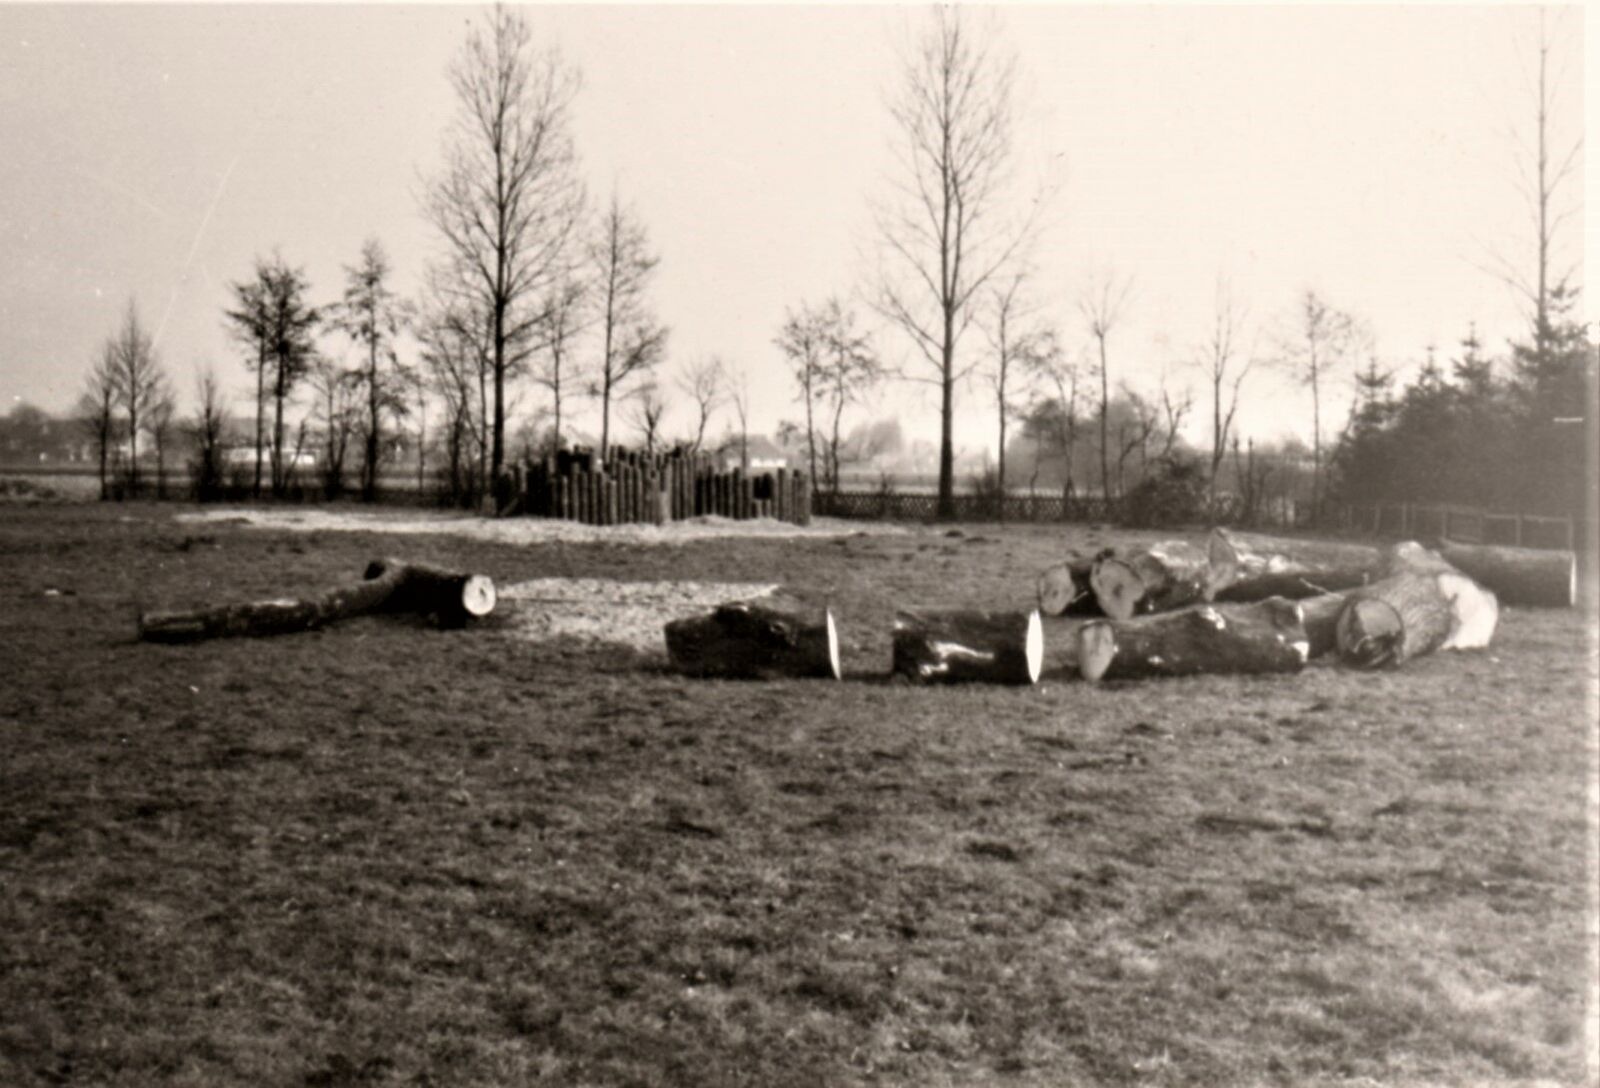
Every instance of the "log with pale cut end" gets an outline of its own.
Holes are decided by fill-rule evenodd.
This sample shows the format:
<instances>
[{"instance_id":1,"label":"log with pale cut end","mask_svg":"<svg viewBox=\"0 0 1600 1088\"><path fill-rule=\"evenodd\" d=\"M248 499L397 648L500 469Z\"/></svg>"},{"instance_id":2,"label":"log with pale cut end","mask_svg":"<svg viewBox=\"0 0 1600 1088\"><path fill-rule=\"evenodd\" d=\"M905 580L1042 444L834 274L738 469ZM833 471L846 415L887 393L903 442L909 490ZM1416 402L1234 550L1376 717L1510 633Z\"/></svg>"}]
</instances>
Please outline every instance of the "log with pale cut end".
<instances>
[{"instance_id":1,"label":"log with pale cut end","mask_svg":"<svg viewBox=\"0 0 1600 1088\"><path fill-rule=\"evenodd\" d=\"M1456 622L1451 602L1441 589L1438 573L1407 571L1350 593L1336 619L1335 633L1338 655L1346 665L1371 669L1394 666L1441 648Z\"/></svg>"},{"instance_id":2,"label":"log with pale cut end","mask_svg":"<svg viewBox=\"0 0 1600 1088\"><path fill-rule=\"evenodd\" d=\"M1505 605L1533 607L1574 607L1577 597L1577 566L1575 553L1568 551L1555 551L1498 546L1459 544L1446 541L1439 544L1439 553L1455 567L1495 594Z\"/></svg>"},{"instance_id":3,"label":"log with pale cut end","mask_svg":"<svg viewBox=\"0 0 1600 1088\"><path fill-rule=\"evenodd\" d=\"M1106 549L1089 558L1073 558L1048 568L1039 575L1036 586L1040 610L1043 615L1055 617L1067 615L1103 615L1088 580L1095 563L1114 554L1111 549Z\"/></svg>"},{"instance_id":4,"label":"log with pale cut end","mask_svg":"<svg viewBox=\"0 0 1600 1088\"><path fill-rule=\"evenodd\" d=\"M1089 583L1102 612L1113 619L1126 620L1140 613L1170 610L1209 599L1213 593L1213 572L1210 549L1187 541L1164 541L1122 556L1108 555L1096 560L1090 571Z\"/></svg>"},{"instance_id":5,"label":"log with pale cut end","mask_svg":"<svg viewBox=\"0 0 1600 1088\"><path fill-rule=\"evenodd\" d=\"M1453 572L1458 569L1446 560L1441 554L1415 541L1408 540L1392 544L1385 551L1382 571L1385 577L1406 573L1422 573L1433 574Z\"/></svg>"},{"instance_id":6,"label":"log with pale cut end","mask_svg":"<svg viewBox=\"0 0 1600 1088\"><path fill-rule=\"evenodd\" d=\"M398 572L400 583L396 591L384 606L385 610L432 616L441 627L460 627L475 619L480 619L492 613L497 602L497 593L492 579L485 575L456 572L422 564L414 564L391 558L372 560L363 576L369 580L382 578L391 571Z\"/></svg>"},{"instance_id":7,"label":"log with pale cut end","mask_svg":"<svg viewBox=\"0 0 1600 1088\"><path fill-rule=\"evenodd\" d=\"M1345 593L1326 593L1298 600L1301 611L1302 623L1307 635L1309 657L1314 659L1336 651L1337 646L1336 629L1338 616L1346 601Z\"/></svg>"},{"instance_id":8,"label":"log with pale cut end","mask_svg":"<svg viewBox=\"0 0 1600 1088\"><path fill-rule=\"evenodd\" d=\"M669 660L677 670L691 676L732 679L769 679L814 677L840 679L841 672L837 631L830 609L790 609L767 603L743 601L723 604L707 614L671 621L665 625L665 638Z\"/></svg>"},{"instance_id":9,"label":"log with pale cut end","mask_svg":"<svg viewBox=\"0 0 1600 1088\"><path fill-rule=\"evenodd\" d=\"M487 613L494 607L494 586L488 578L413 566L392 560L379 560L370 565L365 579L309 597L245 602L187 611L152 611L139 615L138 636L145 641L176 643L223 637L259 637L311 630L345 618L382 611L410 611L437 616L440 622L450 626Z\"/></svg>"},{"instance_id":10,"label":"log with pale cut end","mask_svg":"<svg viewBox=\"0 0 1600 1088\"><path fill-rule=\"evenodd\" d=\"M892 673L923 682L981 682L1025 685L1037 683L1043 664L1043 632L1038 611L904 611L895 616Z\"/></svg>"},{"instance_id":11,"label":"log with pale cut end","mask_svg":"<svg viewBox=\"0 0 1600 1088\"><path fill-rule=\"evenodd\" d=\"M1495 594L1463 573L1451 571L1436 574L1439 589L1451 606L1452 618L1451 629L1440 649L1451 650L1484 649L1490 644L1498 624L1499 603Z\"/></svg>"},{"instance_id":12,"label":"log with pale cut end","mask_svg":"<svg viewBox=\"0 0 1600 1088\"><path fill-rule=\"evenodd\" d=\"M1292 673L1300 670L1308 658L1308 645L1298 606L1292 601L1277 599L1246 605L1205 605L1123 621L1106 620L1090 621L1079 628L1077 657L1080 674L1088 681L1226 674Z\"/></svg>"}]
</instances>

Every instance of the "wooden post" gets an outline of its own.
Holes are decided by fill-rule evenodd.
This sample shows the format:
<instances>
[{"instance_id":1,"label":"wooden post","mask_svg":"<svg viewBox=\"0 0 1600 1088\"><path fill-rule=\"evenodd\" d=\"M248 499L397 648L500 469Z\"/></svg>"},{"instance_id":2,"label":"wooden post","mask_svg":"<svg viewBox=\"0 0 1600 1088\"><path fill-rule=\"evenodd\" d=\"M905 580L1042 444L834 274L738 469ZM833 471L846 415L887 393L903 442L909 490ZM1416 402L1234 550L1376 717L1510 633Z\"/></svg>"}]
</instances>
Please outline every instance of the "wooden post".
<instances>
[{"instance_id":1,"label":"wooden post","mask_svg":"<svg viewBox=\"0 0 1600 1088\"><path fill-rule=\"evenodd\" d=\"M789 513L787 469L783 467L779 467L773 476L774 484L773 490L774 516L780 521L787 521Z\"/></svg>"},{"instance_id":2,"label":"wooden post","mask_svg":"<svg viewBox=\"0 0 1600 1088\"><path fill-rule=\"evenodd\" d=\"M740 498L740 509L739 516L743 519L748 520L754 517L754 479L747 474L742 477L742 488Z\"/></svg>"},{"instance_id":3,"label":"wooden post","mask_svg":"<svg viewBox=\"0 0 1600 1088\"><path fill-rule=\"evenodd\" d=\"M798 518L796 523L803 526L811 523L811 499L810 480L806 473L802 471L797 473L797 496Z\"/></svg>"}]
</instances>

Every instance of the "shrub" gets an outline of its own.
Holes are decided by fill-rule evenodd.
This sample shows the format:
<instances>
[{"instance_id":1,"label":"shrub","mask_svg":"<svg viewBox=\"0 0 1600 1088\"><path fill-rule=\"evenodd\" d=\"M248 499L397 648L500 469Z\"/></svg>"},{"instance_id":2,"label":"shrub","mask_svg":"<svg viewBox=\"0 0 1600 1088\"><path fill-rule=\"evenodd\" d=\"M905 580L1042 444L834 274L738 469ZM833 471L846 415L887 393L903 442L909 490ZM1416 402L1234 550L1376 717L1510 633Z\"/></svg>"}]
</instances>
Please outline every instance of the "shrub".
<instances>
[{"instance_id":1,"label":"shrub","mask_svg":"<svg viewBox=\"0 0 1600 1088\"><path fill-rule=\"evenodd\" d=\"M1122 520L1128 525L1138 527L1159 527L1189 523L1203 519L1209 481L1198 459L1175 453L1158 461L1139 483L1125 495L1122 501Z\"/></svg>"}]
</instances>

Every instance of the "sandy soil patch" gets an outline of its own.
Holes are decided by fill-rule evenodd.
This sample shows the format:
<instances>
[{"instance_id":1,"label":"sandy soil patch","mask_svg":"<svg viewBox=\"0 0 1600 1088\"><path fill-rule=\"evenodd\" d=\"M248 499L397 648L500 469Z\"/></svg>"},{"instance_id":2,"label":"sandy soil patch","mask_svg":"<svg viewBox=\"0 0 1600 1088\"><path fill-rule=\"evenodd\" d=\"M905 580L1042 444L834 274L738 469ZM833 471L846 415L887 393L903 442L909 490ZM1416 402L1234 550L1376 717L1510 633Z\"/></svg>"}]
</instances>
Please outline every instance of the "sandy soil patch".
<instances>
[{"instance_id":1,"label":"sandy soil patch","mask_svg":"<svg viewBox=\"0 0 1600 1088\"><path fill-rule=\"evenodd\" d=\"M718 517L694 518L664 526L632 525L601 527L548 519L518 517L494 519L445 512L377 510L269 509L230 508L179 514L177 521L243 523L255 528L300 531L355 531L406 534L447 534L487 542L521 545L550 541L625 543L635 545L678 545L710 538L734 537L755 538L837 537L861 533L898 534L908 531L902 526L821 518L804 527L768 519L739 521Z\"/></svg>"},{"instance_id":2,"label":"sandy soil patch","mask_svg":"<svg viewBox=\"0 0 1600 1088\"><path fill-rule=\"evenodd\" d=\"M771 583L627 582L588 578L543 578L498 587L499 605L518 633L534 642L567 636L586 641L624 644L645 653L665 656L663 626L667 621L702 613L722 603L765 596L779 588Z\"/></svg>"}]
</instances>

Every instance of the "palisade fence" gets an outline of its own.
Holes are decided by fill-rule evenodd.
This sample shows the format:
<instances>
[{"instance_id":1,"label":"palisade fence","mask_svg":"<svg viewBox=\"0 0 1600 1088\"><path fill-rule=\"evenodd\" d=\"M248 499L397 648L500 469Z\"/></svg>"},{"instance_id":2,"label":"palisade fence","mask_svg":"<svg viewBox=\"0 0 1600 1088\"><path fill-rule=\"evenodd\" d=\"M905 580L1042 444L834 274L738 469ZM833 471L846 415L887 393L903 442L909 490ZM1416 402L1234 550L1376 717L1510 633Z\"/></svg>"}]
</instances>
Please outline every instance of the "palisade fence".
<instances>
[{"instance_id":1,"label":"palisade fence","mask_svg":"<svg viewBox=\"0 0 1600 1088\"><path fill-rule=\"evenodd\" d=\"M680 451L653 454L613 449L609 464L603 464L592 450L565 450L513 469L513 489L521 513L594 525L638 523L659 525L700 516L718 516L739 520L769 518L801 525L810 523L812 508L811 483L804 472L782 468L767 472L721 471L712 456Z\"/></svg>"},{"instance_id":2,"label":"palisade fence","mask_svg":"<svg viewBox=\"0 0 1600 1088\"><path fill-rule=\"evenodd\" d=\"M1373 503L1369 504L1345 504L1339 514L1337 524L1347 532L1394 538L1442 538L1468 543L1518 546L1536 548L1574 550L1578 544L1573 518L1488 511L1480 508L1446 505L1403 503Z\"/></svg>"}]
</instances>

